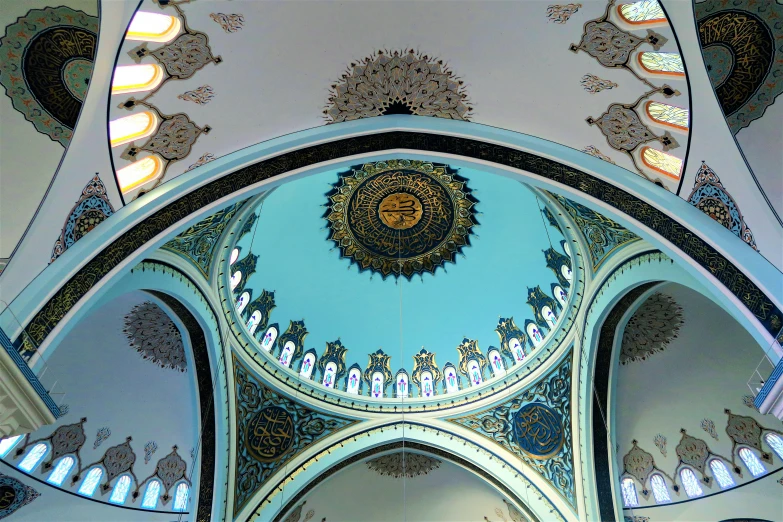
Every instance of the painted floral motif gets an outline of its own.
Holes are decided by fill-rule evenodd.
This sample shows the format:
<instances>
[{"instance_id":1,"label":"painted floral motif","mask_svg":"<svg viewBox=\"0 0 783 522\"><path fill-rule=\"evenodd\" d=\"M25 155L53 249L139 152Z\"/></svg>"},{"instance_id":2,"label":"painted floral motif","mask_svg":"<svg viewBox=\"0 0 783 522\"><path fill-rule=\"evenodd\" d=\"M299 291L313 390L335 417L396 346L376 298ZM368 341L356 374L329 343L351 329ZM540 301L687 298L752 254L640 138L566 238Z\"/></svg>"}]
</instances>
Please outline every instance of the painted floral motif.
<instances>
[{"instance_id":1,"label":"painted floral motif","mask_svg":"<svg viewBox=\"0 0 783 522\"><path fill-rule=\"evenodd\" d=\"M701 472L704 477L706 462L711 452L707 444L703 440L690 436L685 429L681 430L682 435L681 440L677 446L675 451L679 458L681 463L691 466Z\"/></svg>"},{"instance_id":2,"label":"painted floral motif","mask_svg":"<svg viewBox=\"0 0 783 522\"><path fill-rule=\"evenodd\" d=\"M390 114L408 114L469 121L469 114L472 110L463 82L446 66L445 61L411 50L381 51L352 64L339 80L332 85L327 106L323 112L328 124Z\"/></svg>"},{"instance_id":3,"label":"painted floral motif","mask_svg":"<svg viewBox=\"0 0 783 522\"><path fill-rule=\"evenodd\" d=\"M738 445L747 445L757 450L762 453L762 459L769 462L771 460L769 455L761 448L761 435L764 428L752 417L733 414L728 408L725 412L728 416L726 432L733 442L733 453Z\"/></svg>"},{"instance_id":4,"label":"painted floral motif","mask_svg":"<svg viewBox=\"0 0 783 522\"><path fill-rule=\"evenodd\" d=\"M716 440L719 438L716 430L714 422L710 419L705 418L701 422L701 426L703 430L710 434L710 436Z\"/></svg>"},{"instance_id":5,"label":"painted floral motif","mask_svg":"<svg viewBox=\"0 0 783 522\"><path fill-rule=\"evenodd\" d=\"M153 441L148 441L144 447L144 460L145 464L149 463L153 454L155 453L158 448L157 442Z\"/></svg>"},{"instance_id":6,"label":"painted floral motif","mask_svg":"<svg viewBox=\"0 0 783 522\"><path fill-rule=\"evenodd\" d=\"M115 212L109 200L104 186L97 173L83 189L80 198L71 209L60 234L53 247L50 263L53 262L69 248Z\"/></svg>"},{"instance_id":7,"label":"painted floral motif","mask_svg":"<svg viewBox=\"0 0 783 522\"><path fill-rule=\"evenodd\" d=\"M187 362L180 332L168 315L157 305L148 301L133 307L131 311L124 319L125 327L123 331L132 347L145 359L163 368L168 368L187 372Z\"/></svg>"},{"instance_id":8,"label":"painted floral motif","mask_svg":"<svg viewBox=\"0 0 783 522\"><path fill-rule=\"evenodd\" d=\"M215 95L213 88L208 85L203 85L194 90L186 91L185 93L178 95L178 99L180 99L193 102L200 105L206 105L212 100Z\"/></svg>"},{"instance_id":9,"label":"painted floral motif","mask_svg":"<svg viewBox=\"0 0 783 522\"><path fill-rule=\"evenodd\" d=\"M587 74L582 77L581 82L580 82L584 90L593 94L612 88L618 87L618 84L608 80L606 80L592 74Z\"/></svg>"},{"instance_id":10,"label":"painted floral motif","mask_svg":"<svg viewBox=\"0 0 783 522\"><path fill-rule=\"evenodd\" d=\"M746 224L735 201L725 188L716 173L703 162L697 174L692 192L688 198L688 202L706 214L712 219L719 223L756 250L758 250L752 233Z\"/></svg>"},{"instance_id":11,"label":"painted floral motif","mask_svg":"<svg viewBox=\"0 0 783 522\"><path fill-rule=\"evenodd\" d=\"M612 164L616 164L612 159L604 154L598 149L594 145L590 145L581 150L584 152Z\"/></svg>"},{"instance_id":12,"label":"painted floral motif","mask_svg":"<svg viewBox=\"0 0 783 522\"><path fill-rule=\"evenodd\" d=\"M59 413L58 418L61 418L68 414L70 410L69 404L63 404L59 406Z\"/></svg>"},{"instance_id":13,"label":"painted floral motif","mask_svg":"<svg viewBox=\"0 0 783 522\"><path fill-rule=\"evenodd\" d=\"M192 170L198 167L217 159L213 153L205 153L193 164L190 165L186 171L187 172Z\"/></svg>"},{"instance_id":14,"label":"painted floral motif","mask_svg":"<svg viewBox=\"0 0 783 522\"><path fill-rule=\"evenodd\" d=\"M743 404L749 408L758 411L758 410L755 405L755 397L751 395L746 395L744 396L743 397Z\"/></svg>"},{"instance_id":15,"label":"painted floral motif","mask_svg":"<svg viewBox=\"0 0 783 522\"><path fill-rule=\"evenodd\" d=\"M644 450L638 447L638 441L632 441L633 447L623 458L624 472L633 476L643 484L645 483L647 478L655 467L653 456Z\"/></svg>"},{"instance_id":16,"label":"painted floral motif","mask_svg":"<svg viewBox=\"0 0 783 522\"><path fill-rule=\"evenodd\" d=\"M110 482L115 478L132 469L132 467L136 459L136 455L130 445L131 437L127 437L125 442L116 446L109 448L100 462L101 462L106 470L105 482L102 486L103 492L108 491Z\"/></svg>"},{"instance_id":17,"label":"painted floral motif","mask_svg":"<svg viewBox=\"0 0 783 522\"><path fill-rule=\"evenodd\" d=\"M0 473L0 492L2 492L2 496L0 496L0 519L6 518L23 507L29 504L39 497L40 493L13 477Z\"/></svg>"},{"instance_id":18,"label":"painted floral motif","mask_svg":"<svg viewBox=\"0 0 783 522\"><path fill-rule=\"evenodd\" d=\"M570 3L572 4L560 5L549 5L547 8L546 15L549 21L560 24L566 23L572 15L576 13L582 6L582 4L578 4Z\"/></svg>"},{"instance_id":19,"label":"painted floral motif","mask_svg":"<svg viewBox=\"0 0 783 522\"><path fill-rule=\"evenodd\" d=\"M439 468L441 461L425 455L407 452L398 452L371 459L366 462L368 469L374 471L383 476L389 476L395 478L399 478L404 476L408 478L427 474L435 469Z\"/></svg>"},{"instance_id":20,"label":"painted floral motif","mask_svg":"<svg viewBox=\"0 0 783 522\"><path fill-rule=\"evenodd\" d=\"M663 456L667 456L667 438L661 434L657 434L654 438L654 443L658 448Z\"/></svg>"},{"instance_id":21,"label":"painted floral motif","mask_svg":"<svg viewBox=\"0 0 783 522\"><path fill-rule=\"evenodd\" d=\"M168 491L180 480L186 477L187 463L177 454L177 446L174 446L169 454L157 462L155 474L161 479L164 490L166 493L164 496L164 502L168 500Z\"/></svg>"},{"instance_id":22,"label":"painted floral motif","mask_svg":"<svg viewBox=\"0 0 783 522\"><path fill-rule=\"evenodd\" d=\"M241 30L244 24L244 15L240 14L211 13L210 18L221 26L226 33L233 33Z\"/></svg>"},{"instance_id":23,"label":"painted floral motif","mask_svg":"<svg viewBox=\"0 0 783 522\"><path fill-rule=\"evenodd\" d=\"M107 427L102 427L97 430L96 437L94 443L93 448L96 449L107 439L108 439L111 434L111 429Z\"/></svg>"},{"instance_id":24,"label":"painted floral motif","mask_svg":"<svg viewBox=\"0 0 783 522\"><path fill-rule=\"evenodd\" d=\"M660 293L654 293L637 310L628 322L623 335L620 357L621 365L645 360L653 354L661 352L676 338L683 323L682 309L670 296Z\"/></svg>"}]
</instances>

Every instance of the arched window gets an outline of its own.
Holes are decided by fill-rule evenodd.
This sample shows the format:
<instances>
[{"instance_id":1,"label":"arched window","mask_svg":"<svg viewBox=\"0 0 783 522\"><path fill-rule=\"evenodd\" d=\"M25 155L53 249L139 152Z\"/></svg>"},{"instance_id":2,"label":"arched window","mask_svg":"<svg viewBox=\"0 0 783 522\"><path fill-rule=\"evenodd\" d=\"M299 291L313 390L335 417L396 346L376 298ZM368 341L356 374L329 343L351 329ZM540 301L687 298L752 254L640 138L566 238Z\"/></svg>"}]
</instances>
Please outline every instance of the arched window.
<instances>
[{"instance_id":1,"label":"arched window","mask_svg":"<svg viewBox=\"0 0 783 522\"><path fill-rule=\"evenodd\" d=\"M238 248L234 248L231 253L229 263L231 265L233 265L237 260L240 252Z\"/></svg>"},{"instance_id":2,"label":"arched window","mask_svg":"<svg viewBox=\"0 0 783 522\"><path fill-rule=\"evenodd\" d=\"M528 323L526 328L528 335L533 343L533 345L537 347L541 345L543 341L543 336L539 328L533 323Z\"/></svg>"},{"instance_id":3,"label":"arched window","mask_svg":"<svg viewBox=\"0 0 783 522\"><path fill-rule=\"evenodd\" d=\"M261 347L266 351L270 351L275 341L278 334L276 327L269 327L261 341Z\"/></svg>"},{"instance_id":4,"label":"arched window","mask_svg":"<svg viewBox=\"0 0 783 522\"><path fill-rule=\"evenodd\" d=\"M111 495L109 501L116 504L124 504L130 489L131 483L131 478L127 475L123 475L116 483L114 487Z\"/></svg>"},{"instance_id":5,"label":"arched window","mask_svg":"<svg viewBox=\"0 0 783 522\"><path fill-rule=\"evenodd\" d=\"M291 341L287 341L284 346L278 361L285 367L289 367L295 348L295 344Z\"/></svg>"},{"instance_id":6,"label":"arched window","mask_svg":"<svg viewBox=\"0 0 783 522\"><path fill-rule=\"evenodd\" d=\"M525 354L522 346L519 340L516 337L509 340L509 348L514 355L515 361L519 363L523 362L525 358Z\"/></svg>"},{"instance_id":7,"label":"arched window","mask_svg":"<svg viewBox=\"0 0 783 522\"><path fill-rule=\"evenodd\" d=\"M455 368L452 366L446 366L444 369L444 378L446 389L447 394L456 393L459 391L457 376Z\"/></svg>"},{"instance_id":8,"label":"arched window","mask_svg":"<svg viewBox=\"0 0 783 522\"><path fill-rule=\"evenodd\" d=\"M667 21L665 15L660 5L657 0L642 0L637 2L628 4L622 4L618 6L618 14L624 22L635 25L658 23Z\"/></svg>"},{"instance_id":9,"label":"arched window","mask_svg":"<svg viewBox=\"0 0 783 522\"><path fill-rule=\"evenodd\" d=\"M687 495L691 498L701 496L703 492L693 471L688 468L683 468L680 472L680 477Z\"/></svg>"},{"instance_id":10,"label":"arched window","mask_svg":"<svg viewBox=\"0 0 783 522\"><path fill-rule=\"evenodd\" d=\"M48 450L47 444L39 443L32 448L18 466L21 469L27 472L33 471L44 457Z\"/></svg>"},{"instance_id":11,"label":"arched window","mask_svg":"<svg viewBox=\"0 0 783 522\"><path fill-rule=\"evenodd\" d=\"M110 121L109 125L110 145L114 147L147 137L154 132L158 124L158 118L152 111L144 111Z\"/></svg>"},{"instance_id":12,"label":"arched window","mask_svg":"<svg viewBox=\"0 0 783 522\"><path fill-rule=\"evenodd\" d=\"M148 91L156 88L160 84L164 77L163 69L157 64L141 64L137 65L119 66L115 68L114 75L112 82L112 94L116 95L121 94Z\"/></svg>"},{"instance_id":13,"label":"arched window","mask_svg":"<svg viewBox=\"0 0 783 522\"><path fill-rule=\"evenodd\" d=\"M623 497L623 502L625 507L635 507L639 505L636 490L635 484L631 478L626 478L621 481L621 486Z\"/></svg>"},{"instance_id":14,"label":"arched window","mask_svg":"<svg viewBox=\"0 0 783 522\"><path fill-rule=\"evenodd\" d=\"M155 509L160 495L160 491L161 485L158 480L153 480L147 485L141 506L142 508L151 509Z\"/></svg>"},{"instance_id":15,"label":"arched window","mask_svg":"<svg viewBox=\"0 0 783 522\"><path fill-rule=\"evenodd\" d=\"M237 270L233 274L230 279L230 289L233 290L237 287L240 282L242 278L242 274L241 271Z\"/></svg>"},{"instance_id":16,"label":"arched window","mask_svg":"<svg viewBox=\"0 0 783 522\"><path fill-rule=\"evenodd\" d=\"M0 457L3 457L10 452L22 438L22 435L18 435L16 436L10 437L0 440Z\"/></svg>"},{"instance_id":17,"label":"arched window","mask_svg":"<svg viewBox=\"0 0 783 522\"><path fill-rule=\"evenodd\" d=\"M48 482L56 486L61 486L63 482L69 473L75 461L72 457L68 456L60 459L54 470L47 479Z\"/></svg>"},{"instance_id":18,"label":"arched window","mask_svg":"<svg viewBox=\"0 0 783 522\"><path fill-rule=\"evenodd\" d=\"M546 321L550 328L554 328L556 324L557 319L550 307L546 305L542 307L541 312Z\"/></svg>"},{"instance_id":19,"label":"arched window","mask_svg":"<svg viewBox=\"0 0 783 522\"><path fill-rule=\"evenodd\" d=\"M248 292L243 292L238 299L236 305L236 310L238 314L242 314L244 310L249 302L250 296Z\"/></svg>"},{"instance_id":20,"label":"arched window","mask_svg":"<svg viewBox=\"0 0 783 522\"><path fill-rule=\"evenodd\" d=\"M336 372L337 368L335 362L330 362L325 366L324 377L322 383L325 387L330 388L334 388L334 382L336 378Z\"/></svg>"},{"instance_id":21,"label":"arched window","mask_svg":"<svg viewBox=\"0 0 783 522\"><path fill-rule=\"evenodd\" d=\"M709 464L713 474L713 476L723 490L736 485L730 474L728 469L724 463L717 459L712 459Z\"/></svg>"},{"instance_id":22,"label":"arched window","mask_svg":"<svg viewBox=\"0 0 783 522\"><path fill-rule=\"evenodd\" d=\"M371 397L376 398L382 398L384 389L385 379L384 374L380 372L375 372L372 374Z\"/></svg>"},{"instance_id":23,"label":"arched window","mask_svg":"<svg viewBox=\"0 0 783 522\"><path fill-rule=\"evenodd\" d=\"M261 318L261 313L258 309L251 314L251 315L246 325L246 327L250 335L254 334L260 322Z\"/></svg>"},{"instance_id":24,"label":"arched window","mask_svg":"<svg viewBox=\"0 0 783 522\"><path fill-rule=\"evenodd\" d=\"M434 396L435 392L434 387L434 383L432 374L428 371L423 371L420 376L422 388L422 397L429 398Z\"/></svg>"},{"instance_id":25,"label":"arched window","mask_svg":"<svg viewBox=\"0 0 783 522\"><path fill-rule=\"evenodd\" d=\"M638 61L643 70L650 74L674 76L684 76L684 66L680 55L676 53L652 52L643 52L638 54Z\"/></svg>"},{"instance_id":26,"label":"arched window","mask_svg":"<svg viewBox=\"0 0 783 522\"><path fill-rule=\"evenodd\" d=\"M496 350L491 350L488 352L488 356L494 377L500 377L506 374L505 366L503 361L498 351Z\"/></svg>"},{"instance_id":27,"label":"arched window","mask_svg":"<svg viewBox=\"0 0 783 522\"><path fill-rule=\"evenodd\" d=\"M681 176L682 160L676 157L653 148L646 146L642 148L641 158L645 166L668 177L678 180Z\"/></svg>"},{"instance_id":28,"label":"arched window","mask_svg":"<svg viewBox=\"0 0 783 522\"><path fill-rule=\"evenodd\" d=\"M78 491L78 493L88 497L92 497L99 484L103 472L101 468L96 467L92 468L83 481Z\"/></svg>"},{"instance_id":29,"label":"arched window","mask_svg":"<svg viewBox=\"0 0 783 522\"><path fill-rule=\"evenodd\" d=\"M139 11L134 15L125 37L129 40L143 41L150 42L167 42L171 40L178 34L181 27L181 23L179 19L173 16L143 11Z\"/></svg>"},{"instance_id":30,"label":"arched window","mask_svg":"<svg viewBox=\"0 0 783 522\"><path fill-rule=\"evenodd\" d=\"M645 109L648 117L656 123L673 128L677 130L682 130L687 131L689 127L689 110L671 105L654 101L648 101L645 105Z\"/></svg>"},{"instance_id":31,"label":"arched window","mask_svg":"<svg viewBox=\"0 0 783 522\"><path fill-rule=\"evenodd\" d=\"M396 381L396 398L407 398L409 395L409 386L408 377L405 373L401 372L397 374Z\"/></svg>"},{"instance_id":32,"label":"arched window","mask_svg":"<svg viewBox=\"0 0 783 522\"><path fill-rule=\"evenodd\" d=\"M572 270L565 264L561 266L561 273L565 278L568 282L572 280Z\"/></svg>"},{"instance_id":33,"label":"arched window","mask_svg":"<svg viewBox=\"0 0 783 522\"><path fill-rule=\"evenodd\" d=\"M306 379L310 379L313 371L315 359L314 355L311 353L305 354L305 356L300 367L300 376Z\"/></svg>"},{"instance_id":34,"label":"arched window","mask_svg":"<svg viewBox=\"0 0 783 522\"><path fill-rule=\"evenodd\" d=\"M777 434L773 433L768 433L765 437L765 439L768 444L778 456L779 458L783 459L783 438Z\"/></svg>"},{"instance_id":35,"label":"arched window","mask_svg":"<svg viewBox=\"0 0 783 522\"><path fill-rule=\"evenodd\" d=\"M361 376L360 370L356 368L352 368L349 372L349 375L347 381L346 392L353 394L358 394Z\"/></svg>"},{"instance_id":36,"label":"arched window","mask_svg":"<svg viewBox=\"0 0 783 522\"><path fill-rule=\"evenodd\" d=\"M479 363L474 359L468 360L468 373L472 386L477 386L483 383L483 379L481 373L481 369Z\"/></svg>"},{"instance_id":37,"label":"arched window","mask_svg":"<svg viewBox=\"0 0 783 522\"><path fill-rule=\"evenodd\" d=\"M567 304L567 293L559 286L555 286L553 290L554 296L561 305L565 308Z\"/></svg>"},{"instance_id":38,"label":"arched window","mask_svg":"<svg viewBox=\"0 0 783 522\"><path fill-rule=\"evenodd\" d=\"M652 475L650 480L653 493L655 499L657 504L672 502L665 482L663 478L660 474L656 473Z\"/></svg>"},{"instance_id":39,"label":"arched window","mask_svg":"<svg viewBox=\"0 0 783 522\"><path fill-rule=\"evenodd\" d=\"M739 455L742 460L747 468L754 477L758 477L766 472L766 469L758 458L752 451L747 448L741 448L739 451Z\"/></svg>"},{"instance_id":40,"label":"arched window","mask_svg":"<svg viewBox=\"0 0 783 522\"><path fill-rule=\"evenodd\" d=\"M176 488L174 504L173 509L176 511L183 511L186 509L187 505L189 490L188 486L184 483L180 483Z\"/></svg>"},{"instance_id":41,"label":"arched window","mask_svg":"<svg viewBox=\"0 0 783 522\"><path fill-rule=\"evenodd\" d=\"M117 171L116 175L120 189L124 195L125 194L150 182L154 181L163 173L163 161L156 155L148 155Z\"/></svg>"}]
</instances>

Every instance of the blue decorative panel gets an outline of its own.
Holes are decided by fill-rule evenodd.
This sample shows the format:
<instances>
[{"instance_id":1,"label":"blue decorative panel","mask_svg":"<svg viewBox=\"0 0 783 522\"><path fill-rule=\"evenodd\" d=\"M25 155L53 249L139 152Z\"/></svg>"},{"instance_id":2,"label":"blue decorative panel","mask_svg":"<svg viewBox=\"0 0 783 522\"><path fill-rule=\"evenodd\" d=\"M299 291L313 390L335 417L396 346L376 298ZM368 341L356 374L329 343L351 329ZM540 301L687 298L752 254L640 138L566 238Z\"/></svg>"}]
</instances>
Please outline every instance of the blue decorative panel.
<instances>
[{"instance_id":1,"label":"blue decorative panel","mask_svg":"<svg viewBox=\"0 0 783 522\"><path fill-rule=\"evenodd\" d=\"M115 212L106 194L106 189L97 173L83 189L80 197L69 213L62 230L53 248L50 263L54 261L77 241Z\"/></svg>"},{"instance_id":2,"label":"blue decorative panel","mask_svg":"<svg viewBox=\"0 0 783 522\"><path fill-rule=\"evenodd\" d=\"M30 503L40 496L38 492L13 477L0 473L0 519L6 518L21 508Z\"/></svg>"},{"instance_id":3,"label":"blue decorative panel","mask_svg":"<svg viewBox=\"0 0 783 522\"><path fill-rule=\"evenodd\" d=\"M504 447L541 474L571 505L575 507L575 495L570 402L571 378L571 358L569 354L555 370L531 387L505 403L477 413L449 420L475 431Z\"/></svg>"}]
</instances>

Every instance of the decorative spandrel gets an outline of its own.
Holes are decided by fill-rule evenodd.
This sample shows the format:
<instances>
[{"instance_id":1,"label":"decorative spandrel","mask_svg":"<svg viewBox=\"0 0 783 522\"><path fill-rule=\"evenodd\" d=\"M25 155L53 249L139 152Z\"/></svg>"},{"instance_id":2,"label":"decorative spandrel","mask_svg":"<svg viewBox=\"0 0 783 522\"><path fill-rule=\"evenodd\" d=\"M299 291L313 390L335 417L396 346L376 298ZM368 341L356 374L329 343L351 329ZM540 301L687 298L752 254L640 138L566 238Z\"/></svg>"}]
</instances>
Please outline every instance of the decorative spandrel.
<instances>
[{"instance_id":1,"label":"decorative spandrel","mask_svg":"<svg viewBox=\"0 0 783 522\"><path fill-rule=\"evenodd\" d=\"M390 275L411 278L414 274L432 273L447 262L454 262L457 254L470 243L471 228L476 225L474 207L477 202L464 179L448 166L413 160L391 160L360 166L340 174L340 178L328 195L329 203L325 216L330 232L329 239L335 242L342 255L358 265L360 271L369 270L385 278Z\"/></svg>"}]
</instances>

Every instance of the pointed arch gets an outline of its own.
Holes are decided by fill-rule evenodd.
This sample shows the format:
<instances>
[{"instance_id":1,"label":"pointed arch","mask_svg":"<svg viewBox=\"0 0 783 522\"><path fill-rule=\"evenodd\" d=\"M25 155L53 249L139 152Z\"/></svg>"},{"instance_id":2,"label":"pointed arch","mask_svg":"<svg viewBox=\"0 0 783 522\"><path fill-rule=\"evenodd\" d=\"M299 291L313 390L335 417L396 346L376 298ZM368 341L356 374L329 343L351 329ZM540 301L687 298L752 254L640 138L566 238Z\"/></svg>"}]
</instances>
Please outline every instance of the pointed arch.
<instances>
[{"instance_id":1,"label":"pointed arch","mask_svg":"<svg viewBox=\"0 0 783 522\"><path fill-rule=\"evenodd\" d=\"M18 468L27 472L32 472L39 464L48 451L48 446L43 443L38 443L29 451L22 461L18 464Z\"/></svg>"},{"instance_id":2,"label":"pointed arch","mask_svg":"<svg viewBox=\"0 0 783 522\"><path fill-rule=\"evenodd\" d=\"M47 479L48 482L56 486L61 486L71 470L75 462L74 457L67 456L60 459L52 472Z\"/></svg>"}]
</instances>

